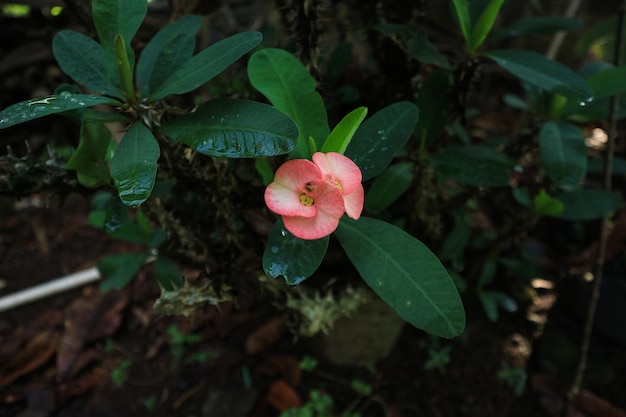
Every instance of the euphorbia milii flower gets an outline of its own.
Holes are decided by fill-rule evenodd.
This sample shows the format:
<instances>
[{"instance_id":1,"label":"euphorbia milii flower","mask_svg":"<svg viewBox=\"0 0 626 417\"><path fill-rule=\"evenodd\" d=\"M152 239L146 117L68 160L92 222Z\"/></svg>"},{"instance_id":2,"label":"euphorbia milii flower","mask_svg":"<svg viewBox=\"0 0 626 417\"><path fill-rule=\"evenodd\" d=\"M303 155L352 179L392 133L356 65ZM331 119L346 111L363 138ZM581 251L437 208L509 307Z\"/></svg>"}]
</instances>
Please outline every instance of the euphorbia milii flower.
<instances>
[{"instance_id":1,"label":"euphorbia milii flower","mask_svg":"<svg viewBox=\"0 0 626 417\"><path fill-rule=\"evenodd\" d=\"M284 224L288 231L297 237L310 240L322 238L332 233L337 227L340 219L344 212L344 197L338 187L325 180L323 173L317 165L308 160L300 159L285 162L275 173L274 181L265 190L265 200L269 209L282 216Z\"/></svg>"},{"instance_id":2,"label":"euphorbia milii flower","mask_svg":"<svg viewBox=\"0 0 626 417\"><path fill-rule=\"evenodd\" d=\"M346 214L353 219L358 219L362 212L364 201L364 190L362 184L362 174L358 166L352 160L341 154L334 152L325 153L315 152L312 157L314 163L318 166L322 173L325 180L334 185L342 194Z\"/></svg>"}]
</instances>

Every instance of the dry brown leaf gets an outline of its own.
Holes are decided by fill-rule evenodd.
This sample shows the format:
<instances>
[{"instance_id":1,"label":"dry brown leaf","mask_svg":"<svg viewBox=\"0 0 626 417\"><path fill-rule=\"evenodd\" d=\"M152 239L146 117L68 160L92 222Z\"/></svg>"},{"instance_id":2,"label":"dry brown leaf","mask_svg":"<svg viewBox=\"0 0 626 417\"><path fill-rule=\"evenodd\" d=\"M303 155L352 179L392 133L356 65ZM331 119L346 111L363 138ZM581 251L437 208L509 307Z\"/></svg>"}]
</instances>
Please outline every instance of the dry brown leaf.
<instances>
[{"instance_id":1,"label":"dry brown leaf","mask_svg":"<svg viewBox=\"0 0 626 417\"><path fill-rule=\"evenodd\" d=\"M283 412L292 408L298 407L302 404L299 394L288 384L283 380L276 380L270 384L269 390L266 398L268 403L281 412Z\"/></svg>"},{"instance_id":2,"label":"dry brown leaf","mask_svg":"<svg viewBox=\"0 0 626 417\"><path fill-rule=\"evenodd\" d=\"M26 375L44 365L53 355L56 352L59 338L59 334L54 331L44 331L35 336L29 343L6 363L0 367L0 387L4 387L19 378Z\"/></svg>"},{"instance_id":3,"label":"dry brown leaf","mask_svg":"<svg viewBox=\"0 0 626 417\"><path fill-rule=\"evenodd\" d=\"M280 340L285 333L287 329L286 325L283 319L279 317L275 317L270 319L249 335L246 341L246 352L251 355L257 354L263 351Z\"/></svg>"}]
</instances>

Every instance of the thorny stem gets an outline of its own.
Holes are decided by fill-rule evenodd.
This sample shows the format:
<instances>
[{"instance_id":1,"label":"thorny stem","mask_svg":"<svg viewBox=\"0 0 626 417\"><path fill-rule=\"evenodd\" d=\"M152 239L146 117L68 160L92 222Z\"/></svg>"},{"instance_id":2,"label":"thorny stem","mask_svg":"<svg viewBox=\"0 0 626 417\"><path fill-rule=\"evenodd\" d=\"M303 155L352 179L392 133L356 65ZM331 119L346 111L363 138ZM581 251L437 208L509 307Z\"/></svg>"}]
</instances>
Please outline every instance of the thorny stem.
<instances>
[{"instance_id":1,"label":"thorny stem","mask_svg":"<svg viewBox=\"0 0 626 417\"><path fill-rule=\"evenodd\" d=\"M562 417L567 416L572 403L580 391L586 367L598 302L603 273L607 242L606 225L610 219L610 215L605 215L601 224L599 234L599 243L595 266L593 287L587 313L580 356L574 380L567 394L566 401L561 413ZM609 129L604 170L604 188L609 192L612 187L612 172L615 149L615 144L617 117L617 112L619 101L618 95L613 95L610 102ZM623 30L624 19L626 11L626 1L624 1L618 12L618 17L614 55L614 63L616 67L620 65L622 56Z\"/></svg>"}]
</instances>

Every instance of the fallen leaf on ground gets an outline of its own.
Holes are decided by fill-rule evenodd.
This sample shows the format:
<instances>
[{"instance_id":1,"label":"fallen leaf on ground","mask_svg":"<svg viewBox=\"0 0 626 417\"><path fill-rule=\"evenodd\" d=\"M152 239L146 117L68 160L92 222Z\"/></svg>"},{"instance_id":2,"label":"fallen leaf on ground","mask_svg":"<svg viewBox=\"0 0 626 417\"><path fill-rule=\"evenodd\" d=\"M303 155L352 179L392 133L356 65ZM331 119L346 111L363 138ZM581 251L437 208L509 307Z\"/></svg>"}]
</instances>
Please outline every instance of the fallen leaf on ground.
<instances>
[{"instance_id":1,"label":"fallen leaf on ground","mask_svg":"<svg viewBox=\"0 0 626 417\"><path fill-rule=\"evenodd\" d=\"M45 331L40 333L36 336L21 350L6 363L0 367L0 387L4 387L19 378L26 375L44 365L53 355L56 352L59 338L58 333L53 331Z\"/></svg>"},{"instance_id":2,"label":"fallen leaf on ground","mask_svg":"<svg viewBox=\"0 0 626 417\"><path fill-rule=\"evenodd\" d=\"M272 382L269 388L268 393L266 398L268 403L281 412L283 412L292 408L299 407L302 403L299 395L292 387L283 380L277 380Z\"/></svg>"},{"instance_id":3,"label":"fallen leaf on ground","mask_svg":"<svg viewBox=\"0 0 626 417\"><path fill-rule=\"evenodd\" d=\"M246 352L251 355L257 354L263 351L280 340L285 333L287 329L286 325L283 319L279 317L274 317L266 322L249 335L246 341Z\"/></svg>"}]
</instances>

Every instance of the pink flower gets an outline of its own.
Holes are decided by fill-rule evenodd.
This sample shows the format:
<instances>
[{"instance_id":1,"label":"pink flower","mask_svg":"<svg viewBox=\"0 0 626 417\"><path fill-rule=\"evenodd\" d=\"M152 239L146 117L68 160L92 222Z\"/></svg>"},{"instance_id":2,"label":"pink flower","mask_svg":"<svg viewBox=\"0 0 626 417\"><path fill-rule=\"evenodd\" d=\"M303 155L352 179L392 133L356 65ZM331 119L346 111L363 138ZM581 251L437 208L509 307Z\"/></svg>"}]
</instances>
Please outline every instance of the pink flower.
<instances>
[{"instance_id":1,"label":"pink flower","mask_svg":"<svg viewBox=\"0 0 626 417\"><path fill-rule=\"evenodd\" d=\"M303 159L287 161L275 173L274 181L265 189L265 200L268 208L281 216L288 231L298 238L310 240L322 238L332 233L337 227L344 212L351 218L358 219L363 208L364 194L360 169L348 158L338 153L331 152L326 154L318 152L313 155L313 162Z\"/></svg>"},{"instance_id":2,"label":"pink flower","mask_svg":"<svg viewBox=\"0 0 626 417\"><path fill-rule=\"evenodd\" d=\"M334 152L325 153L317 152L312 155L313 161L319 168L327 181L336 186L341 192L343 196L345 211L348 216L354 219L358 219L362 212L364 201L364 190L362 184L362 173L356 164L350 159L341 154Z\"/></svg>"}]
</instances>

